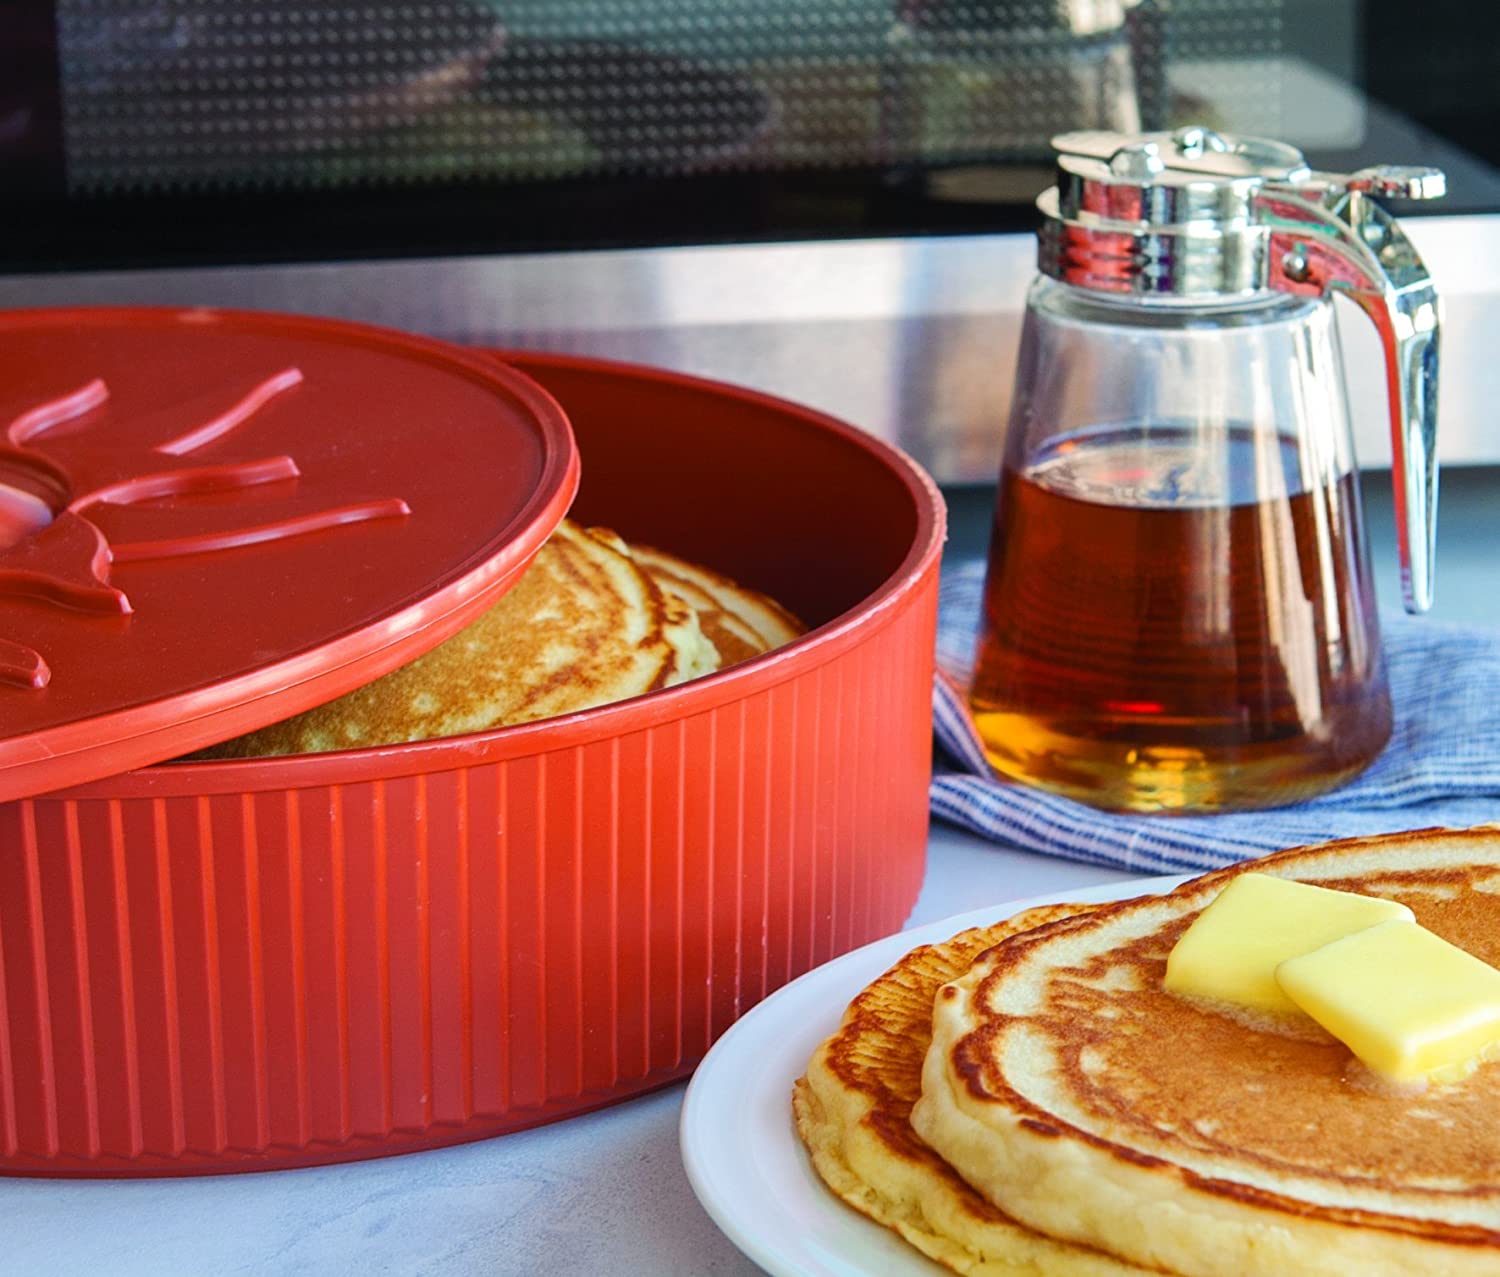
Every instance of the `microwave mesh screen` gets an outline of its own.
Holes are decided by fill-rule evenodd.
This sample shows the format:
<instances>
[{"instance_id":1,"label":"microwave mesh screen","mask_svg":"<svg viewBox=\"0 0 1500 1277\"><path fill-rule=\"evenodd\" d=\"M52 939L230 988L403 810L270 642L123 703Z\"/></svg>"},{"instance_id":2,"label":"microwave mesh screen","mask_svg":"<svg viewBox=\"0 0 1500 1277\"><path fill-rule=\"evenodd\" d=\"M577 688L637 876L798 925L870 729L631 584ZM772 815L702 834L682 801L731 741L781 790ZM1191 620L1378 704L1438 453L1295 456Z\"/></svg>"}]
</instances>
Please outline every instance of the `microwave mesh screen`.
<instances>
[{"instance_id":1,"label":"microwave mesh screen","mask_svg":"<svg viewBox=\"0 0 1500 1277\"><path fill-rule=\"evenodd\" d=\"M499 181L766 170L1044 163L1050 135L1069 128L1165 127L1185 112L1216 126L1288 134L1273 68L1282 50L1282 0L886 0L494 0L434 0L417 4L330 3L324 0L59 0L56 7L66 182L75 193L352 187L438 181Z\"/></svg>"}]
</instances>

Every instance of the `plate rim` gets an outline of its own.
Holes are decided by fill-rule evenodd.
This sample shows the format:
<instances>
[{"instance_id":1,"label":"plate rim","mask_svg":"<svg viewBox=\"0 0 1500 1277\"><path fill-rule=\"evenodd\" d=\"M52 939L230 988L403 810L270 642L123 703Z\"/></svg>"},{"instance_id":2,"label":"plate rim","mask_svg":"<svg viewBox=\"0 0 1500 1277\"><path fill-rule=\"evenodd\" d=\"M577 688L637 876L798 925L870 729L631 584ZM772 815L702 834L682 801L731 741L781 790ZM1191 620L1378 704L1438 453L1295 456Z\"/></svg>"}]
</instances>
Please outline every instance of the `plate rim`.
<instances>
[{"instance_id":1,"label":"plate rim","mask_svg":"<svg viewBox=\"0 0 1500 1277\"><path fill-rule=\"evenodd\" d=\"M714 1120L707 1106L716 1073L739 1049L740 1041L754 1042L761 1025L775 1023L781 1007L790 1004L800 986L834 980L843 972L867 968L863 985L879 976L914 947L948 938L970 927L999 923L1029 908L1064 903L1094 904L1115 902L1149 894L1164 894L1199 874L1139 876L1077 889L1066 889L995 903L897 932L827 961L789 982L743 1015L718 1040L696 1068L686 1088L678 1122L679 1149L683 1167L695 1197L715 1225L740 1252L774 1277L823 1277L831 1269L797 1265L784 1246L763 1241L764 1229L747 1225L740 1211L717 1190L714 1160L699 1132L710 1129ZM830 1009L831 1032L845 1008L842 1003ZM827 1204L840 1210L854 1209L829 1195ZM806 1151L797 1140L796 1153L806 1159ZM796 1140L789 1117L787 1128L788 1138Z\"/></svg>"}]
</instances>

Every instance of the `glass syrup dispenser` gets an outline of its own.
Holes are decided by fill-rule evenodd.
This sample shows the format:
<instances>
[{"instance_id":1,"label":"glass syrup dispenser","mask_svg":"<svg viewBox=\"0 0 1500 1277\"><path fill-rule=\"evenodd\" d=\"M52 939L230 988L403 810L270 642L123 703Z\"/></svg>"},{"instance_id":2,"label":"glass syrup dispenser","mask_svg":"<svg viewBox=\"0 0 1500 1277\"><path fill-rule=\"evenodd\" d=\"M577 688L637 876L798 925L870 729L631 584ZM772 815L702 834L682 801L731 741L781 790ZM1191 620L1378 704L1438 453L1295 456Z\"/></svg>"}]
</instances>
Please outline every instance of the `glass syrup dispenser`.
<instances>
[{"instance_id":1,"label":"glass syrup dispenser","mask_svg":"<svg viewBox=\"0 0 1500 1277\"><path fill-rule=\"evenodd\" d=\"M1365 768L1390 737L1391 715L1332 301L1335 292L1353 298L1379 329L1386 357L1399 547L1406 610L1423 612L1432 599L1437 467L1434 453L1440 302L1422 260L1377 197L1432 198L1444 194L1443 174L1430 168L1378 167L1347 176L1311 171L1295 147L1189 127L1170 134L1071 133L1057 138L1058 185L1041 196L1040 273L1029 294L1000 486L971 704L991 762L1003 775L1105 808L1186 813L1282 805L1331 789Z\"/></svg>"}]
</instances>

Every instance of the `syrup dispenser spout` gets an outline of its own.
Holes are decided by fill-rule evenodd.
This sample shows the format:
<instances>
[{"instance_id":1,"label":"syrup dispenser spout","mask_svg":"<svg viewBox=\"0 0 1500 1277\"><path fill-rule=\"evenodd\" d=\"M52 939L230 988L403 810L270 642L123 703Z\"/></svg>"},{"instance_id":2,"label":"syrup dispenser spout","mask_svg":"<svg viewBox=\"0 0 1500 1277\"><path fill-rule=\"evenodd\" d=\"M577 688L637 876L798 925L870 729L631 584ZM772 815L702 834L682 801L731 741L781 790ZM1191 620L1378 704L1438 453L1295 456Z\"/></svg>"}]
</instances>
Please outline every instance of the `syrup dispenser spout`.
<instances>
[{"instance_id":1,"label":"syrup dispenser spout","mask_svg":"<svg viewBox=\"0 0 1500 1277\"><path fill-rule=\"evenodd\" d=\"M1356 302L1379 330L1385 357L1391 425L1396 518L1404 604L1408 612L1426 612L1433 600L1438 466L1436 451L1437 401L1441 304L1432 277L1400 225L1374 198L1430 199L1445 194L1445 176L1434 168L1380 166L1346 176L1311 172L1295 182L1263 184L1254 194L1257 219L1270 227L1269 283L1278 290L1313 295L1343 292Z\"/></svg>"}]
</instances>

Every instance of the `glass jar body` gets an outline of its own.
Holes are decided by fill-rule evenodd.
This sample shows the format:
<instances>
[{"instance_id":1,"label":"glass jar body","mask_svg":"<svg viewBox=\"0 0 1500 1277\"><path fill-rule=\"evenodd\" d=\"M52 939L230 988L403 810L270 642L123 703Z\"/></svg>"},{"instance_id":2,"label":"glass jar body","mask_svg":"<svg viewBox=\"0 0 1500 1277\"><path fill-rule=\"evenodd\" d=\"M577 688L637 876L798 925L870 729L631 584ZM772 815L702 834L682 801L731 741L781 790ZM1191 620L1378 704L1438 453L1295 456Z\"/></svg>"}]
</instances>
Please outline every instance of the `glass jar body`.
<instances>
[{"instance_id":1,"label":"glass jar body","mask_svg":"<svg viewBox=\"0 0 1500 1277\"><path fill-rule=\"evenodd\" d=\"M1187 813L1281 805L1327 790L1363 770L1390 737L1391 714L1332 308L1327 302L1269 294L1218 306L1112 301L1043 279L1029 298L999 491L971 703L992 764L1006 776L1107 808Z\"/></svg>"}]
</instances>

